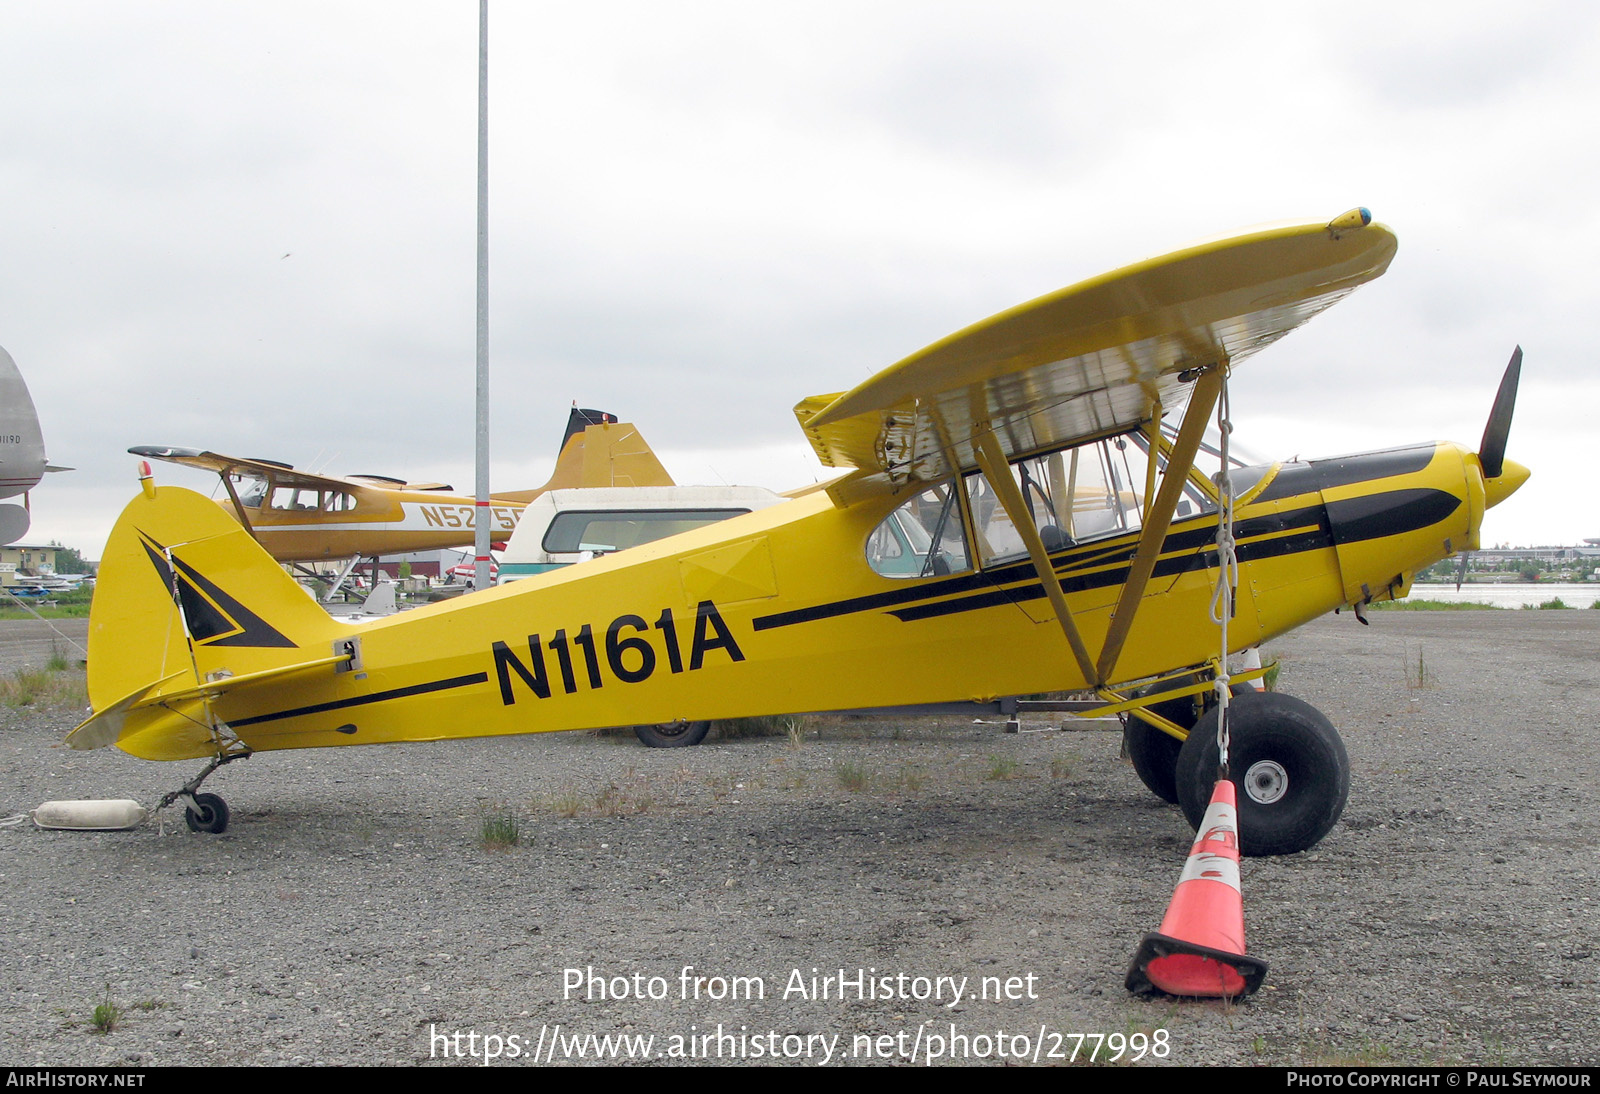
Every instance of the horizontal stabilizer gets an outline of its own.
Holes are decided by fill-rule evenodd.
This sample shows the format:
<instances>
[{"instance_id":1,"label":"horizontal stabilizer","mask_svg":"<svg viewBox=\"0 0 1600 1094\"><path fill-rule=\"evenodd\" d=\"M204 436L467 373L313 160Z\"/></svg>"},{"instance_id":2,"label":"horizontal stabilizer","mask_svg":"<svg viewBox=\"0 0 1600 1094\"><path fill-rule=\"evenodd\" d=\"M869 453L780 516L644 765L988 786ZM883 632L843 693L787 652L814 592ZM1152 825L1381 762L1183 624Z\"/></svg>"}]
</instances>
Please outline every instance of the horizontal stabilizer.
<instances>
[{"instance_id":1,"label":"horizontal stabilizer","mask_svg":"<svg viewBox=\"0 0 1600 1094\"><path fill-rule=\"evenodd\" d=\"M169 706L220 697L235 688L272 679L279 679L351 661L352 654L345 653L236 676L227 676L166 691L166 686L173 683L193 680L192 673L180 672L149 687L141 689L93 715L68 734L66 741L73 749L87 750L105 747L116 743L126 723L126 716L131 711L152 706Z\"/></svg>"}]
</instances>

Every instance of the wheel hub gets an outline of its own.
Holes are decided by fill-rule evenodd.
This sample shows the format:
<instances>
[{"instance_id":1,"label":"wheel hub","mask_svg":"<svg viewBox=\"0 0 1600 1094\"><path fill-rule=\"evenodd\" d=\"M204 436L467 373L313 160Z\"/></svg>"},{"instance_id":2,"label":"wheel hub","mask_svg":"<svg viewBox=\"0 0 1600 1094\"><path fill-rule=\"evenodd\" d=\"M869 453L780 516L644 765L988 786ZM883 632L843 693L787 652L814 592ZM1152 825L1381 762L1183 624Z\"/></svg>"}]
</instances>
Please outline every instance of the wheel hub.
<instances>
[{"instance_id":1,"label":"wheel hub","mask_svg":"<svg viewBox=\"0 0 1600 1094\"><path fill-rule=\"evenodd\" d=\"M1251 800L1259 804L1272 804L1282 799L1287 794L1289 782L1287 773L1281 764L1271 760L1260 760L1250 766L1243 780L1246 793Z\"/></svg>"}]
</instances>

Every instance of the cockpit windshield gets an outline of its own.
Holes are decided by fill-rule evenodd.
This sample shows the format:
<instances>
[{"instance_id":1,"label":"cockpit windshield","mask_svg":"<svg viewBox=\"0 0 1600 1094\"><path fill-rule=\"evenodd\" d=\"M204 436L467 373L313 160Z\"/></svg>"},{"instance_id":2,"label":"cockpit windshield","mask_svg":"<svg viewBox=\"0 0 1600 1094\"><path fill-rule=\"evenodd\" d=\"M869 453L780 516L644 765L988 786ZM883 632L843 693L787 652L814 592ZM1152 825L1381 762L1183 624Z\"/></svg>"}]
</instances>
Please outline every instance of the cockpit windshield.
<instances>
[{"instance_id":1,"label":"cockpit windshield","mask_svg":"<svg viewBox=\"0 0 1600 1094\"><path fill-rule=\"evenodd\" d=\"M248 477L235 477L234 481L239 484L237 490L240 504L245 507L259 509L265 497L268 484L264 479Z\"/></svg>"}]
</instances>

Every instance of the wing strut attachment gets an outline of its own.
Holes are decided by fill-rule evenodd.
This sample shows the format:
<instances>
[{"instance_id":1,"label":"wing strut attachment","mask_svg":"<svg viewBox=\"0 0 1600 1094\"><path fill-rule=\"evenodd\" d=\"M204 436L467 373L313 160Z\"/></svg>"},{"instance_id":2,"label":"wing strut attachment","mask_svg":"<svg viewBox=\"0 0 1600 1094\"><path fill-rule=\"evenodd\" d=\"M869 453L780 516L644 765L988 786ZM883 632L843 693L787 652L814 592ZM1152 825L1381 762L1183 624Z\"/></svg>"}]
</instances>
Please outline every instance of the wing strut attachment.
<instances>
[{"instance_id":1,"label":"wing strut attachment","mask_svg":"<svg viewBox=\"0 0 1600 1094\"><path fill-rule=\"evenodd\" d=\"M1095 673L1088 678L1102 684L1111 679L1168 530L1199 447L1205 426L1217 400L1226 366L1225 362L1207 369L1197 379L1177 438L1173 446L1161 487L1147 515L1130 569L1111 620ZM1156 462L1152 454L1151 467Z\"/></svg>"}]
</instances>

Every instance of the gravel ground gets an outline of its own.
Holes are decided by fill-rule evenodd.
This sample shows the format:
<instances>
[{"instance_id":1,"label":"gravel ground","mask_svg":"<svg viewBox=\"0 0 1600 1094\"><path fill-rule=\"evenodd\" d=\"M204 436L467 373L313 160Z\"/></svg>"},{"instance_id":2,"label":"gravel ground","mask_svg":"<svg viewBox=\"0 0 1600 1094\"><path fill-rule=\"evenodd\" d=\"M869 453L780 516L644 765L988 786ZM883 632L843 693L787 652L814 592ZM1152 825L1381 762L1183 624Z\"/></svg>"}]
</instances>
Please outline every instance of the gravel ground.
<instances>
[{"instance_id":1,"label":"gravel ground","mask_svg":"<svg viewBox=\"0 0 1600 1094\"><path fill-rule=\"evenodd\" d=\"M1600 1059L1596 772L1600 611L1374 614L1370 629L1347 616L1320 619L1270 649L1285 662L1279 686L1320 706L1344 732L1355 772L1345 818L1314 852L1243 865L1250 950L1272 963L1263 991L1239 1005L1133 999L1121 984L1138 937L1159 924L1191 839L1178 810L1152 798L1118 757L1115 723L1006 735L999 725L882 720L816 722L803 742L751 738L667 751L585 734L261 755L223 770L206 785L230 802L235 824L221 837L190 834L175 809L138 831L100 834L0 827L0 876L10 909L0 976L0 1064L113 1065L439 1062L473 1050L571 1057L574 1034L653 1035L652 1057L687 1053L737 1055L795 1054L811 1063L942 1048L960 1058L1087 1052L1103 1034L1145 1045L1143 1064L1591 1064ZM75 714L0 709L0 814L62 797L134 797L149 804L197 768L54 748ZM865 971L879 998L810 998L816 977ZM486 849L483 818L503 808L519 822L519 845ZM109 1033L93 1028L97 1004L119 1011ZM568 968L596 977L568 991ZM943 998L893 998L936 986Z\"/></svg>"}]
</instances>

